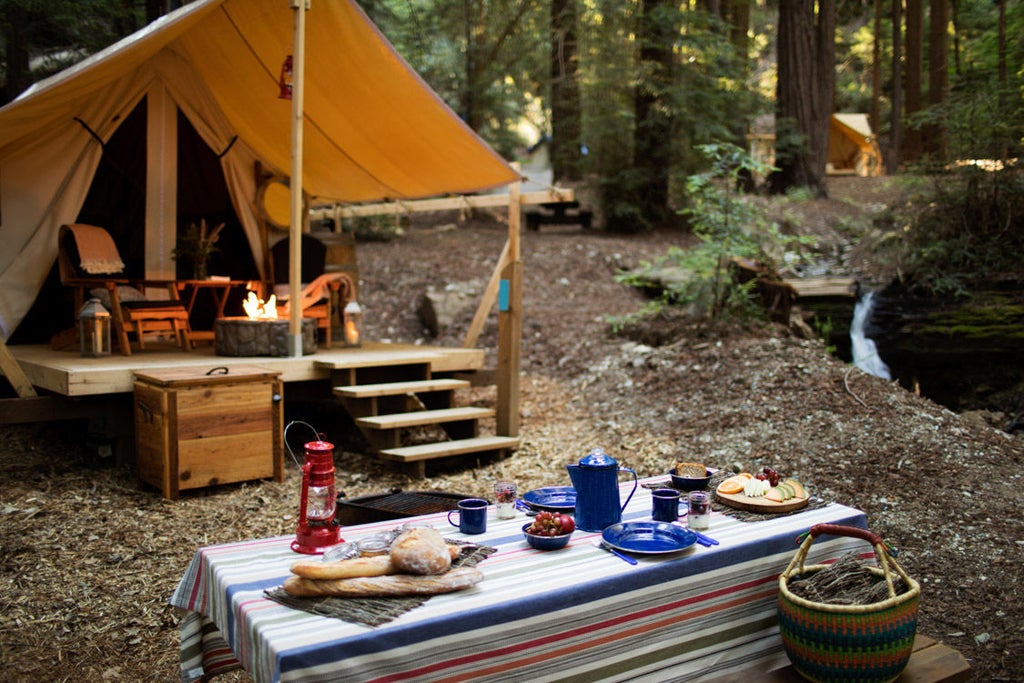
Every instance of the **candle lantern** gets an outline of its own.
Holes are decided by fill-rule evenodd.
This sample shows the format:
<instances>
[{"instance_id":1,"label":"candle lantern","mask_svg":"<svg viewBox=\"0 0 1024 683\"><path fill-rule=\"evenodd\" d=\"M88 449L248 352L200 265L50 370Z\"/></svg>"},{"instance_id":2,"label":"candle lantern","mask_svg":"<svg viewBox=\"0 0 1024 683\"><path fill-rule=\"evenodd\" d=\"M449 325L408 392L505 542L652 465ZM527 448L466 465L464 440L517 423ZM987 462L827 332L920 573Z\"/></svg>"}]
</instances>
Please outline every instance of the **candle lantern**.
<instances>
[{"instance_id":1,"label":"candle lantern","mask_svg":"<svg viewBox=\"0 0 1024 683\"><path fill-rule=\"evenodd\" d=\"M361 308L357 302L353 300L346 305L343 310L344 345L347 347L359 347L362 334L363 318Z\"/></svg>"},{"instance_id":2,"label":"candle lantern","mask_svg":"<svg viewBox=\"0 0 1024 683\"><path fill-rule=\"evenodd\" d=\"M111 351L111 318L110 314L97 298L92 298L84 304L79 313L79 334L82 357L96 357L110 355Z\"/></svg>"},{"instance_id":3,"label":"candle lantern","mask_svg":"<svg viewBox=\"0 0 1024 683\"><path fill-rule=\"evenodd\" d=\"M305 455L300 506L300 513L295 539L291 545L293 551L306 554L321 554L329 547L341 542L340 529L334 522L336 502L333 456L334 444L318 440L304 444Z\"/></svg>"},{"instance_id":4,"label":"candle lantern","mask_svg":"<svg viewBox=\"0 0 1024 683\"><path fill-rule=\"evenodd\" d=\"M293 80L293 55L287 55L283 61L279 77L279 99L292 100Z\"/></svg>"}]
</instances>

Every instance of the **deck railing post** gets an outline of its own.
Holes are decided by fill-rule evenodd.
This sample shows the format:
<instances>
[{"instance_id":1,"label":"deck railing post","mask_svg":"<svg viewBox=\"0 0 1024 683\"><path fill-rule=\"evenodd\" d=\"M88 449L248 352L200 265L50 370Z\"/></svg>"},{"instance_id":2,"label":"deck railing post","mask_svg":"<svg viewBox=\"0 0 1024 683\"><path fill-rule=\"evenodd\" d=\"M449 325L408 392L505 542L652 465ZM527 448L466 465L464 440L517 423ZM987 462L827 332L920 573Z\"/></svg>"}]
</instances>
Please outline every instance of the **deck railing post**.
<instances>
[{"instance_id":1,"label":"deck railing post","mask_svg":"<svg viewBox=\"0 0 1024 683\"><path fill-rule=\"evenodd\" d=\"M496 434L502 436L519 436L519 386L521 362L523 267L521 259L520 234L521 226L520 185L517 181L509 187L509 214L508 265L504 268L499 290L499 317L496 413Z\"/></svg>"}]
</instances>

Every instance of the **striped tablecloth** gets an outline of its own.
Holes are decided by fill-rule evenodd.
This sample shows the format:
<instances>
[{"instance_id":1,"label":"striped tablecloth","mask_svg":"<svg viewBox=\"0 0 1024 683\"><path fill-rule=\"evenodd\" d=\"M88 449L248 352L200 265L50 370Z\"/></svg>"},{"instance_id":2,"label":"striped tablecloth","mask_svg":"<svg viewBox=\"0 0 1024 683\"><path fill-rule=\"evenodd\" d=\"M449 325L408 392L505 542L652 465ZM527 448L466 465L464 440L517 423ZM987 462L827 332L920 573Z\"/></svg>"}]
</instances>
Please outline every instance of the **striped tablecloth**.
<instances>
[{"instance_id":1,"label":"striped tablecloth","mask_svg":"<svg viewBox=\"0 0 1024 683\"><path fill-rule=\"evenodd\" d=\"M486 534L465 537L440 514L419 517L446 535L495 547L499 551L478 565L486 579L468 591L434 597L386 625L374 628L292 609L268 599L263 591L280 585L299 556L288 549L292 536L206 547L197 551L170 602L187 611L182 623L182 679L188 681L241 664L259 681L475 681L479 680L584 681L686 681L748 667L760 661L768 669L786 664L776 621L777 578L797 552L796 537L817 522L866 527L865 515L857 510L836 504L760 522L740 522L725 514L713 513L708 534L721 542L717 547L695 546L679 554L641 556L634 566L594 546L600 534L577 531L567 549L539 553L525 543L520 530L529 518L497 521L491 507ZM853 548L871 556L871 547L856 539L824 537L812 545L808 565L834 559ZM640 486L623 515L623 520L650 520L651 492ZM400 525L404 520L346 527L342 534L349 541Z\"/></svg>"}]
</instances>

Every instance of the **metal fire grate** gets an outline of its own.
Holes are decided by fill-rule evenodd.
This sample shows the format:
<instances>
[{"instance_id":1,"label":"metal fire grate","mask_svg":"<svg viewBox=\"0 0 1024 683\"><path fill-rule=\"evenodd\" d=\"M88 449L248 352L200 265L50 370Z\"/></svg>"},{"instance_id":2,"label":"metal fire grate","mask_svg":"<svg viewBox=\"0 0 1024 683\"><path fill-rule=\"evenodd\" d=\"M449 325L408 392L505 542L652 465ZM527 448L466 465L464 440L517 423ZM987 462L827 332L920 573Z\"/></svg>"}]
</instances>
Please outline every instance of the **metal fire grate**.
<instances>
[{"instance_id":1,"label":"metal fire grate","mask_svg":"<svg viewBox=\"0 0 1024 683\"><path fill-rule=\"evenodd\" d=\"M406 491L397 490L384 494L376 494L352 498L338 497L336 518L342 525L349 525L391 520L457 509L458 501L471 496L462 494L431 491Z\"/></svg>"}]
</instances>

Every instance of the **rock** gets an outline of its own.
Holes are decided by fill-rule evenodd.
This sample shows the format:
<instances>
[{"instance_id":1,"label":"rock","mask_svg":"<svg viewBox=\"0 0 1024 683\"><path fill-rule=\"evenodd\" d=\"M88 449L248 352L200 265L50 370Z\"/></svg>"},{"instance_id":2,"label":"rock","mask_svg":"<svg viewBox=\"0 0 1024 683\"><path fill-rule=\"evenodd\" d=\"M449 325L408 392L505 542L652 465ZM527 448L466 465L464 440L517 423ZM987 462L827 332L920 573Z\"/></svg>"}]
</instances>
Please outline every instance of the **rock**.
<instances>
[{"instance_id":1,"label":"rock","mask_svg":"<svg viewBox=\"0 0 1024 683\"><path fill-rule=\"evenodd\" d=\"M438 336L467 310L475 305L478 287L475 282L449 284L441 292L431 286L421 297L418 312L421 321L434 337Z\"/></svg>"}]
</instances>

